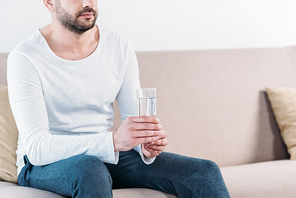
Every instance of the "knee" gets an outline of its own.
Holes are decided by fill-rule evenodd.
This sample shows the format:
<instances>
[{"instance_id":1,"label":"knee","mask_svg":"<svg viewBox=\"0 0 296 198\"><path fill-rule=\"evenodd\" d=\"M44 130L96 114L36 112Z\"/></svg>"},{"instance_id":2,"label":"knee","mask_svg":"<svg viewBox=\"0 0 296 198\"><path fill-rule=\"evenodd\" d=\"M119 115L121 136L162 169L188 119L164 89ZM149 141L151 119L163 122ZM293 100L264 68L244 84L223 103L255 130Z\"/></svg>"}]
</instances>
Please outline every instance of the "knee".
<instances>
[{"instance_id":1,"label":"knee","mask_svg":"<svg viewBox=\"0 0 296 198\"><path fill-rule=\"evenodd\" d=\"M205 171L203 173L203 184L204 190L213 193L219 193L221 194L217 197L229 197L228 191L225 184L224 180L219 167L215 162L208 160L204 160L204 169Z\"/></svg>"},{"instance_id":2,"label":"knee","mask_svg":"<svg viewBox=\"0 0 296 198\"><path fill-rule=\"evenodd\" d=\"M203 166L206 171L207 169L206 173L209 174L215 174L220 173L220 169L218 165L214 162L210 160L203 160Z\"/></svg>"},{"instance_id":3,"label":"knee","mask_svg":"<svg viewBox=\"0 0 296 198\"><path fill-rule=\"evenodd\" d=\"M196 158L181 157L177 166L175 170L179 171L169 178L174 180L172 182L179 197L229 197L228 192L223 179L219 166L215 162L208 160Z\"/></svg>"},{"instance_id":4,"label":"knee","mask_svg":"<svg viewBox=\"0 0 296 198\"><path fill-rule=\"evenodd\" d=\"M207 181L209 182L214 181L218 181L222 179L222 177L220 169L218 165L214 162L210 160L202 160L201 167L200 167L202 171L201 172L202 177L204 182Z\"/></svg>"},{"instance_id":5,"label":"knee","mask_svg":"<svg viewBox=\"0 0 296 198\"><path fill-rule=\"evenodd\" d=\"M181 175L184 177L185 181L193 181L199 183L210 182L212 179L212 181L219 180L222 176L221 177L221 172L219 166L214 162L210 160L203 159L197 158L183 157L178 164L176 168L180 174L173 174L177 176Z\"/></svg>"},{"instance_id":6,"label":"knee","mask_svg":"<svg viewBox=\"0 0 296 198\"><path fill-rule=\"evenodd\" d=\"M214 162L210 160L194 158L190 158L187 162L185 167L183 176L185 177L187 182L200 183L202 183L206 185L206 186L210 185L214 183L218 183L222 181L224 181L223 180L219 166Z\"/></svg>"},{"instance_id":7,"label":"knee","mask_svg":"<svg viewBox=\"0 0 296 198\"><path fill-rule=\"evenodd\" d=\"M74 187L74 192L91 192L96 194L96 196L100 195L103 195L99 197L110 197L106 195L112 195L112 179L110 174L108 170L105 166L103 162L95 156L82 155L80 156L76 156L76 158L73 163L71 167L73 167L71 171L70 172L72 180Z\"/></svg>"},{"instance_id":8,"label":"knee","mask_svg":"<svg viewBox=\"0 0 296 198\"><path fill-rule=\"evenodd\" d=\"M94 180L107 180L109 183L112 182L110 174L108 170L102 161L98 158L94 156L84 155L80 155L82 156L76 157L78 158L74 164L72 165L75 166L75 170L78 171L80 179L87 180L88 180L92 178L97 178Z\"/></svg>"}]
</instances>

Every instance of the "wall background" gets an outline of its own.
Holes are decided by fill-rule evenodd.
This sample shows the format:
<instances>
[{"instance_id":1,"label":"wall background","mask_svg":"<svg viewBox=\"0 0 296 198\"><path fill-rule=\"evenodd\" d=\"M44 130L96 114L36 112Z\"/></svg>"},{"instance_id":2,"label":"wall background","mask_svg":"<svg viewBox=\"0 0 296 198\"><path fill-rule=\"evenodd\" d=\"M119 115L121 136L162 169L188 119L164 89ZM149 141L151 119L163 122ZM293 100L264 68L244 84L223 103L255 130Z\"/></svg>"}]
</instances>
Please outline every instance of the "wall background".
<instances>
[{"instance_id":1,"label":"wall background","mask_svg":"<svg viewBox=\"0 0 296 198\"><path fill-rule=\"evenodd\" d=\"M99 8L99 24L112 29L129 39L136 51L167 50L215 49L226 48L283 47L292 45L296 45L296 0L98 0ZM14 46L36 30L48 24L51 20L51 16L43 4L43 0L1 0L0 5L0 52L8 52L12 50Z\"/></svg>"}]
</instances>

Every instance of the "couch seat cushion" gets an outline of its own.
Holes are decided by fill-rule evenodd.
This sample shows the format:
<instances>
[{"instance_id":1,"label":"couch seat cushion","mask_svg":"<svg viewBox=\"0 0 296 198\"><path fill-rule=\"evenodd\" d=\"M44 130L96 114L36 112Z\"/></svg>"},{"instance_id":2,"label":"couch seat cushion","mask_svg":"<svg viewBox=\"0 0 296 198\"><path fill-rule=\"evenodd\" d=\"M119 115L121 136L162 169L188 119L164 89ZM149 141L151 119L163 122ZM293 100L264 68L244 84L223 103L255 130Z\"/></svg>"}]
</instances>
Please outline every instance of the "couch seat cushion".
<instances>
[{"instance_id":1,"label":"couch seat cushion","mask_svg":"<svg viewBox=\"0 0 296 198\"><path fill-rule=\"evenodd\" d=\"M153 198L151 197L160 198L177 198L176 196L165 193L158 191L150 189L138 188L134 188L130 189L117 189L113 190L113 197L116 198Z\"/></svg>"},{"instance_id":2,"label":"couch seat cushion","mask_svg":"<svg viewBox=\"0 0 296 198\"><path fill-rule=\"evenodd\" d=\"M221 171L228 189L230 193L231 198L266 198L275 197L296 198L296 190L295 186L296 182L296 161L286 160L280 160L278 161L274 161L258 163L236 166L229 167L225 167L221 168Z\"/></svg>"},{"instance_id":3,"label":"couch seat cushion","mask_svg":"<svg viewBox=\"0 0 296 198\"><path fill-rule=\"evenodd\" d=\"M34 189L35 188L22 187L17 184L8 182L1 181L0 184L0 193L1 197L6 198L40 198L44 197L49 198L63 198L63 197L51 192L46 191L42 190Z\"/></svg>"},{"instance_id":4,"label":"couch seat cushion","mask_svg":"<svg viewBox=\"0 0 296 198\"><path fill-rule=\"evenodd\" d=\"M6 182L0 181L0 192L1 198L39 198L43 197L50 198L63 198L63 196L58 195L54 193L42 190L26 187L22 187L17 185L17 184ZM117 189L113 190L113 197L116 198L149 198L153 197L158 198L176 198L176 196L170 195L162 192L149 189L138 188L136 189Z\"/></svg>"}]
</instances>

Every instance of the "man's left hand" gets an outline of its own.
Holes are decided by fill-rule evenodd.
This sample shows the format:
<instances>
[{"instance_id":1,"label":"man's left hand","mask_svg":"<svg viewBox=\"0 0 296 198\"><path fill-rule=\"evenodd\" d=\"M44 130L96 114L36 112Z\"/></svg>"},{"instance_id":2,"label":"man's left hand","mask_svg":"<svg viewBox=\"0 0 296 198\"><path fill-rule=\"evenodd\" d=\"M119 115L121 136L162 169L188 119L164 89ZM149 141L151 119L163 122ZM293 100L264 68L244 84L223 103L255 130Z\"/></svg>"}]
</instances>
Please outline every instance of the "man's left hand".
<instances>
[{"instance_id":1,"label":"man's left hand","mask_svg":"<svg viewBox=\"0 0 296 198\"><path fill-rule=\"evenodd\" d=\"M160 137L157 141L153 142L145 143L147 144L142 144L142 148L143 154L147 157L152 158L157 156L164 150L168 143L167 137L168 135L166 131L161 130L159 135Z\"/></svg>"}]
</instances>

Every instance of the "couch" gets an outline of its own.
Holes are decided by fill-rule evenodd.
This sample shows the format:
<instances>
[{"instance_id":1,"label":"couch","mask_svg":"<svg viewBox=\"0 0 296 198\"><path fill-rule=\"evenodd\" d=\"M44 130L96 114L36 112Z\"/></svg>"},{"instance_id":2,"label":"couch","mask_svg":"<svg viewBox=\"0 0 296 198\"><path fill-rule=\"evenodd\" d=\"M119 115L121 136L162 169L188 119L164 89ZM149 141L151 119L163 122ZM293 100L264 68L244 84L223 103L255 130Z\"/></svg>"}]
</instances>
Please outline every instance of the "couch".
<instances>
[{"instance_id":1,"label":"couch","mask_svg":"<svg viewBox=\"0 0 296 198\"><path fill-rule=\"evenodd\" d=\"M296 160L290 160L288 149L268 95L265 87L287 87L292 88L296 87L296 46L281 48L231 49L207 50L137 52L142 87L153 87L157 89L157 114L164 129L169 135L169 143L165 151L199 158L210 159L219 165L226 184L232 198L269 198L296 197ZM15 183L7 181L0 181L0 197L15 198L13 197L31 198L48 197L57 198L61 196L45 191L19 186ZM144 197L171 198L175 196L149 189L117 189L113 191L115 198L133 198ZM6 85L6 64L7 54L3 53L0 56L0 84ZM114 119L114 125L111 130L116 129L120 124L120 115L116 103L114 103L115 114Z\"/></svg>"}]
</instances>

